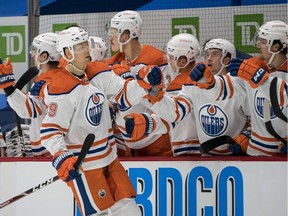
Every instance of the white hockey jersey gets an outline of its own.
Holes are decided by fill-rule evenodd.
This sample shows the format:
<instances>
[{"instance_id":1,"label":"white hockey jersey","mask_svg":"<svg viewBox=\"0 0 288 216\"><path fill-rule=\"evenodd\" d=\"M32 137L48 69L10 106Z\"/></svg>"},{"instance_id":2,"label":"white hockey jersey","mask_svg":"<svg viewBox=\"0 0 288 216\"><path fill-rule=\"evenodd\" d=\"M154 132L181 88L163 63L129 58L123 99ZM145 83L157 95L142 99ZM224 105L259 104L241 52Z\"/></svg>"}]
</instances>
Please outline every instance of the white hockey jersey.
<instances>
[{"instance_id":1,"label":"white hockey jersey","mask_svg":"<svg viewBox=\"0 0 288 216\"><path fill-rule=\"evenodd\" d=\"M85 137L90 133L94 133L96 137L94 142L87 155L82 166L84 170L88 170L108 166L117 156L116 151L115 140L113 134L108 103L107 96L114 95L115 102L123 99L122 103L128 106L137 104L146 93L135 81L126 81L112 73L107 66L103 66L106 70L95 71L94 63L99 67L99 63L92 62L87 65L86 70L87 75L81 79L74 76L69 72L65 70L60 71L54 79L44 88L44 102L48 105L47 114L43 120L41 130L41 135L42 145L46 147L52 155L59 151L68 149L76 155L80 152Z\"/></svg>"},{"instance_id":2,"label":"white hockey jersey","mask_svg":"<svg viewBox=\"0 0 288 216\"><path fill-rule=\"evenodd\" d=\"M199 142L202 143L213 138L224 135L228 135L234 137L241 133L243 129L245 129L248 111L244 111L245 103L245 95L239 95L238 97L227 99L229 100L217 102L211 99L211 96L205 93L205 91L191 84L189 76L186 82L182 89L176 97L172 98L167 95L165 95L163 99L152 106L152 110L166 120L166 121L175 123L180 122L189 116L193 107L194 113L195 121L190 123L190 127L196 126ZM219 154L231 154L227 144L219 147L210 153ZM161 108L165 106L165 110ZM190 128L185 129L190 131Z\"/></svg>"},{"instance_id":3,"label":"white hockey jersey","mask_svg":"<svg viewBox=\"0 0 288 216\"><path fill-rule=\"evenodd\" d=\"M42 99L42 95L36 97L29 94L25 94L19 90L17 88L12 94L7 97L8 102L11 107L21 118L30 119L31 121L29 128L31 145L32 147L32 151L34 156L49 156L49 152L41 145L40 130L41 124L43 119L46 114L46 106ZM40 74L35 80L35 82L42 80L45 80L48 84L50 79L54 77L53 75L60 69L54 69Z\"/></svg>"},{"instance_id":4,"label":"white hockey jersey","mask_svg":"<svg viewBox=\"0 0 288 216\"><path fill-rule=\"evenodd\" d=\"M196 155L200 155L199 147L200 145L197 132L194 113L194 109L193 107L191 113L175 125L175 126L170 132L172 147L173 152L174 156L184 155L191 154ZM181 90L186 81L186 80L190 73L190 69L189 71L187 71L177 75L168 85L166 89L166 94L171 96L173 97L177 95Z\"/></svg>"},{"instance_id":5,"label":"white hockey jersey","mask_svg":"<svg viewBox=\"0 0 288 216\"><path fill-rule=\"evenodd\" d=\"M255 89L251 88L249 84L241 79L236 77L226 76L216 78L216 83L213 89L209 90L210 95L217 100L224 100L230 97L232 98L237 97L240 95L246 95L248 99L249 106L251 117L251 131L252 129L251 138L248 146L247 153L249 155L258 156L262 155L267 156L274 156L280 154L278 147L279 141L268 132L265 125L264 116L264 99L266 98L270 101L269 90L271 81L273 77L279 77L277 84L277 95L283 113L287 116L288 111L287 102L288 98L287 97L287 60L286 63L283 65L277 71L270 73L269 77L262 85ZM282 138L287 139L287 124L283 121L275 116L275 115L271 109L270 117L271 115L271 121L275 131L279 134Z\"/></svg>"},{"instance_id":6,"label":"white hockey jersey","mask_svg":"<svg viewBox=\"0 0 288 216\"><path fill-rule=\"evenodd\" d=\"M142 149L151 145L151 144L167 146L170 142L169 134L158 134L153 132L143 139L131 141L128 135L126 134L124 116L130 113L145 113L152 114L150 108L150 104L142 103L132 107L127 107L121 103L118 108L119 110L116 115L116 122L120 130L126 144L129 148L134 149ZM143 45L142 51L136 59L127 63L133 76L135 77L137 72L143 67L147 65L156 65L160 67L164 76L164 80L165 86L174 78L174 74L167 66L167 61L163 58L164 54L163 52L151 46L147 45ZM118 52L107 61L107 64L111 66L122 61L126 61L125 58L125 54ZM153 155L153 149L150 149L148 155ZM170 150L171 152L171 145Z\"/></svg>"}]
</instances>

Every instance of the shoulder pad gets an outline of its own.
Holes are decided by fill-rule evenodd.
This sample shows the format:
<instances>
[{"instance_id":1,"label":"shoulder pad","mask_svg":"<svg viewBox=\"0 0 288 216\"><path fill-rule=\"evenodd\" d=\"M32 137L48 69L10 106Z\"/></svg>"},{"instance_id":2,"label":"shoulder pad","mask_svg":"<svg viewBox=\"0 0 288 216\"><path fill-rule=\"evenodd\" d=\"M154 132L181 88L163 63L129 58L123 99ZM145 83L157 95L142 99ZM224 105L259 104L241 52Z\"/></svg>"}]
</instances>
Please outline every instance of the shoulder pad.
<instances>
[{"instance_id":1,"label":"shoulder pad","mask_svg":"<svg viewBox=\"0 0 288 216\"><path fill-rule=\"evenodd\" d=\"M98 74L102 73L100 72L105 72L110 71L110 69L105 63L101 62L91 62L87 64L85 71L88 78L90 80Z\"/></svg>"}]
</instances>

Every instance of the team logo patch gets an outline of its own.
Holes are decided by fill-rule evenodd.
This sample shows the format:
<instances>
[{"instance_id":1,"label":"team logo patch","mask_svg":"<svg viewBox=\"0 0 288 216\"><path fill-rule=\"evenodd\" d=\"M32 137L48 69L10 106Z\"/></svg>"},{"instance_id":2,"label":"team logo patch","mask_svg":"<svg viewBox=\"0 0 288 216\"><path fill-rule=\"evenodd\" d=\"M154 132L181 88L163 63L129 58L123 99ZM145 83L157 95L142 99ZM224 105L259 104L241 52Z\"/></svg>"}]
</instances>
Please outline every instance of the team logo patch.
<instances>
[{"instance_id":1,"label":"team logo patch","mask_svg":"<svg viewBox=\"0 0 288 216\"><path fill-rule=\"evenodd\" d=\"M104 189L100 189L98 192L98 196L102 198L104 198L106 195L106 191Z\"/></svg>"},{"instance_id":2,"label":"team logo patch","mask_svg":"<svg viewBox=\"0 0 288 216\"><path fill-rule=\"evenodd\" d=\"M265 98L260 95L258 90L256 90L254 97L254 108L256 112L259 117L264 118L264 102ZM269 106L270 108L270 118L273 119L276 117L276 116L272 109L271 105Z\"/></svg>"},{"instance_id":3,"label":"team logo patch","mask_svg":"<svg viewBox=\"0 0 288 216\"><path fill-rule=\"evenodd\" d=\"M99 93L95 93L89 97L85 112L86 112L86 117L89 123L93 125L94 126L98 126L100 123L103 110L104 96L103 94Z\"/></svg>"},{"instance_id":4,"label":"team logo patch","mask_svg":"<svg viewBox=\"0 0 288 216\"><path fill-rule=\"evenodd\" d=\"M228 126L228 120L227 116L223 110L218 106L214 104L209 104L202 106L199 111L199 119L201 127L205 134L209 136L215 137L220 135L224 133L226 130Z\"/></svg>"}]
</instances>

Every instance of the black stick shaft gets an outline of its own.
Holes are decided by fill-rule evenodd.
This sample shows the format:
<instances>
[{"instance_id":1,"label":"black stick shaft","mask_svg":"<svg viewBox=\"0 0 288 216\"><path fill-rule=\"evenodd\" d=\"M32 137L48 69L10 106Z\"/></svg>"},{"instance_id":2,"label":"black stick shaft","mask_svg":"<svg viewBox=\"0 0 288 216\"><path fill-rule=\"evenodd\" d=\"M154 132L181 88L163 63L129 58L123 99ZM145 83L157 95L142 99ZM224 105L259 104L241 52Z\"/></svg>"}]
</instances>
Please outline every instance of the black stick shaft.
<instances>
[{"instance_id":1,"label":"black stick shaft","mask_svg":"<svg viewBox=\"0 0 288 216\"><path fill-rule=\"evenodd\" d=\"M22 193L1 203L0 204L0 209L5 207L28 195L33 193L45 187L58 180L60 178L57 176L55 176L38 185L34 187L29 189ZM90 148L94 141L95 137L95 135L93 134L88 134L87 137L86 137L79 155L76 162L74 166L74 169L77 170L79 169L87 154Z\"/></svg>"}]
</instances>

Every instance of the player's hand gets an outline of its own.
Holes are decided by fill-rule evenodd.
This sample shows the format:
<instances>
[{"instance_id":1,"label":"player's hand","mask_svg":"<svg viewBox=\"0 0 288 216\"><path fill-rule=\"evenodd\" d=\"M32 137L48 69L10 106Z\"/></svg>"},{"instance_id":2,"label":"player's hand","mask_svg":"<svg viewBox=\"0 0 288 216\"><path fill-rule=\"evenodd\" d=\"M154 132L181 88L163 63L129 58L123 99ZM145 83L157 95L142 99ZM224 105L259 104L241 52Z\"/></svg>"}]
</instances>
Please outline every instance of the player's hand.
<instances>
[{"instance_id":1,"label":"player's hand","mask_svg":"<svg viewBox=\"0 0 288 216\"><path fill-rule=\"evenodd\" d=\"M53 167L57 170L58 175L60 179L66 182L68 182L81 176L81 174L77 171L74 168L74 163L75 165L77 159L71 151L58 151L53 157L52 163Z\"/></svg>"},{"instance_id":2,"label":"player's hand","mask_svg":"<svg viewBox=\"0 0 288 216\"><path fill-rule=\"evenodd\" d=\"M278 148L281 154L287 155L287 145L282 143L278 145Z\"/></svg>"},{"instance_id":3,"label":"player's hand","mask_svg":"<svg viewBox=\"0 0 288 216\"><path fill-rule=\"evenodd\" d=\"M235 58L237 59L232 59L231 62L228 67L228 70L232 76L237 76L247 81L249 81L248 82L252 88L256 88L260 85L268 78L269 74L262 68L254 64L247 61L248 60L241 61L243 60L239 59Z\"/></svg>"},{"instance_id":4,"label":"player's hand","mask_svg":"<svg viewBox=\"0 0 288 216\"><path fill-rule=\"evenodd\" d=\"M13 72L13 68L9 57L7 57L4 61L4 62L0 64L0 89L3 89L8 87L11 86L15 85L15 78Z\"/></svg>"},{"instance_id":5,"label":"player's hand","mask_svg":"<svg viewBox=\"0 0 288 216\"><path fill-rule=\"evenodd\" d=\"M134 77L131 71L130 72L130 67L123 61L122 61L118 64L114 64L111 69L112 69L114 73L121 77L125 79L130 79L130 78L134 79Z\"/></svg>"},{"instance_id":6,"label":"player's hand","mask_svg":"<svg viewBox=\"0 0 288 216\"><path fill-rule=\"evenodd\" d=\"M34 82L34 84L31 89L30 92L31 95L35 96L39 96L41 90L43 86L46 82L47 81L41 80L38 82Z\"/></svg>"},{"instance_id":7,"label":"player's hand","mask_svg":"<svg viewBox=\"0 0 288 216\"><path fill-rule=\"evenodd\" d=\"M245 155L247 151L248 143L249 145L249 140L251 136L251 134L249 131L245 131L243 132L232 139L236 142L232 144L229 144L229 148L233 155Z\"/></svg>"},{"instance_id":8,"label":"player's hand","mask_svg":"<svg viewBox=\"0 0 288 216\"><path fill-rule=\"evenodd\" d=\"M193 85L197 86L202 89L208 89L213 87L215 83L215 80L213 75L209 67L207 67L203 64L198 64L198 65L194 67L190 74L191 75L189 75ZM205 80L204 82L201 82L201 80L204 76Z\"/></svg>"},{"instance_id":9,"label":"player's hand","mask_svg":"<svg viewBox=\"0 0 288 216\"><path fill-rule=\"evenodd\" d=\"M137 113L134 113L124 116L126 133L130 136L132 140L138 140L148 135L154 130L155 124L155 120L149 115L145 113L135 114Z\"/></svg>"},{"instance_id":10,"label":"player's hand","mask_svg":"<svg viewBox=\"0 0 288 216\"><path fill-rule=\"evenodd\" d=\"M162 90L163 86L163 76L161 70L158 66L152 65L147 65L149 66L142 67L138 72L136 75L137 80L139 85L143 88L149 93L143 97L147 99L151 102L150 103L154 104L162 99L164 94L164 91Z\"/></svg>"},{"instance_id":11,"label":"player's hand","mask_svg":"<svg viewBox=\"0 0 288 216\"><path fill-rule=\"evenodd\" d=\"M244 60L239 58L235 58L231 60L229 65L228 66L228 70L231 76L238 76L238 71L243 61Z\"/></svg>"},{"instance_id":12,"label":"player's hand","mask_svg":"<svg viewBox=\"0 0 288 216\"><path fill-rule=\"evenodd\" d=\"M157 66L153 65L148 65L143 67L137 72L136 76L138 83L141 87L149 91L150 89L151 91L152 87L156 87L156 89L161 90L162 90L163 86L163 82L161 69Z\"/></svg>"}]
</instances>

